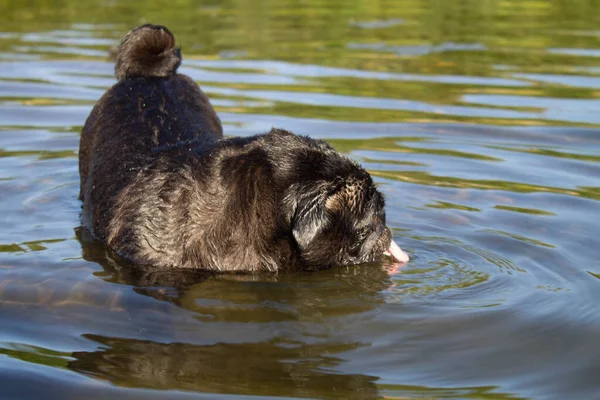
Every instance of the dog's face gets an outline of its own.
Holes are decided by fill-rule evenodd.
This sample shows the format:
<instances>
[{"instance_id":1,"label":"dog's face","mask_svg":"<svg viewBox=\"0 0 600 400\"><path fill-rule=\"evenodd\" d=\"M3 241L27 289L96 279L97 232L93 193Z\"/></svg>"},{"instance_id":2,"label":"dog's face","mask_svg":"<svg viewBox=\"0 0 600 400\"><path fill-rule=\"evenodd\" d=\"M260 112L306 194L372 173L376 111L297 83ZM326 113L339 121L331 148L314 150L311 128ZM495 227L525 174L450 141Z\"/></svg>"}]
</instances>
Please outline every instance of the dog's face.
<instances>
[{"instance_id":1,"label":"dog's face","mask_svg":"<svg viewBox=\"0 0 600 400\"><path fill-rule=\"evenodd\" d=\"M287 209L292 211L289 220L292 226L292 233L301 252L302 260L311 269L319 269L336 266L351 265L380 260L391 246L392 236L390 229L386 226L384 202L383 196L378 192L369 175L365 173L345 179L337 178L330 181L310 182L294 185L286 197Z\"/></svg>"}]
</instances>

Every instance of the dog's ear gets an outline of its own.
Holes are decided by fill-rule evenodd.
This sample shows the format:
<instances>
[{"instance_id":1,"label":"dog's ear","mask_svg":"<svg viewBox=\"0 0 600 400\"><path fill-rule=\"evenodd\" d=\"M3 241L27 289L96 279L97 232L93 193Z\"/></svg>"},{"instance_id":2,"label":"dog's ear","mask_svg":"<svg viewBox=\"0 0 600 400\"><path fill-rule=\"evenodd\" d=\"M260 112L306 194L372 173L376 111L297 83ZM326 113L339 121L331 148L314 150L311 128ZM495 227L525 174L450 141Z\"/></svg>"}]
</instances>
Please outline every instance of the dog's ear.
<instances>
[{"instance_id":1,"label":"dog's ear","mask_svg":"<svg viewBox=\"0 0 600 400\"><path fill-rule=\"evenodd\" d=\"M301 250L307 251L315 237L332 223L333 216L342 213L352 213L359 215L361 210L365 205L365 182L354 179L336 179L331 181L310 182L292 186L288 191L284 199L284 208L287 221L291 226L293 235Z\"/></svg>"},{"instance_id":2,"label":"dog's ear","mask_svg":"<svg viewBox=\"0 0 600 400\"><path fill-rule=\"evenodd\" d=\"M326 204L329 190L328 184L311 182L310 184L294 185L288 190L284 199L284 211L287 222L291 225L292 233L297 243L302 251L306 251L314 239L329 223Z\"/></svg>"}]
</instances>

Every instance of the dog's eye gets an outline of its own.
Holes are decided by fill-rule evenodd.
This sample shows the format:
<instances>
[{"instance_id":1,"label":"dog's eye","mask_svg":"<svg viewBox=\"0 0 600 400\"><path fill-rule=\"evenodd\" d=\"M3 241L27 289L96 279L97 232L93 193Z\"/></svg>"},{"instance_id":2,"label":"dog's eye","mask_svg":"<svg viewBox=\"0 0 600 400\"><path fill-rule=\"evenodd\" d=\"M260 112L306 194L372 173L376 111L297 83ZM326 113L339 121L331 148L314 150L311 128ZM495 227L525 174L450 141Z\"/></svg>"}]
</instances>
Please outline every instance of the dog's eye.
<instances>
[{"instance_id":1,"label":"dog's eye","mask_svg":"<svg viewBox=\"0 0 600 400\"><path fill-rule=\"evenodd\" d=\"M368 230L366 229L362 229L357 232L357 238L361 241L365 239L368 235Z\"/></svg>"},{"instance_id":2,"label":"dog's eye","mask_svg":"<svg viewBox=\"0 0 600 400\"><path fill-rule=\"evenodd\" d=\"M356 230L355 236L355 240L356 238L354 245L357 246L361 246L364 241L366 240L369 235L371 231L371 230L367 228L364 228L357 231Z\"/></svg>"}]
</instances>

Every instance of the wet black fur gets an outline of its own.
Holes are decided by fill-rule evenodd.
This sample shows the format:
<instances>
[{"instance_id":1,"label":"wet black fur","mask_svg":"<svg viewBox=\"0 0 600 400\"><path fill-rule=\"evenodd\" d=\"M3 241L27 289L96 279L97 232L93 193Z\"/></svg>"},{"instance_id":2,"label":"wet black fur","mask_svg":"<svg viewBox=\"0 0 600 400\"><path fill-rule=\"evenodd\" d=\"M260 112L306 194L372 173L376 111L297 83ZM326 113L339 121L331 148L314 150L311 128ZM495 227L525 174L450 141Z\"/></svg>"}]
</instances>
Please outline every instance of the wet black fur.
<instances>
[{"instance_id":1,"label":"wet black fur","mask_svg":"<svg viewBox=\"0 0 600 400\"><path fill-rule=\"evenodd\" d=\"M385 223L383 198L364 169L323 142L276 129L265 134L244 138L223 139L221 124L207 97L189 77L175 72L182 59L171 34L165 27L145 25L127 34L118 50L115 70L119 80L97 103L83 128L80 149L81 198L83 202L83 225L100 241L122 256L136 263L161 267L194 268L216 271L271 271L308 269L313 270L378 260L390 244L391 234Z\"/></svg>"}]
</instances>

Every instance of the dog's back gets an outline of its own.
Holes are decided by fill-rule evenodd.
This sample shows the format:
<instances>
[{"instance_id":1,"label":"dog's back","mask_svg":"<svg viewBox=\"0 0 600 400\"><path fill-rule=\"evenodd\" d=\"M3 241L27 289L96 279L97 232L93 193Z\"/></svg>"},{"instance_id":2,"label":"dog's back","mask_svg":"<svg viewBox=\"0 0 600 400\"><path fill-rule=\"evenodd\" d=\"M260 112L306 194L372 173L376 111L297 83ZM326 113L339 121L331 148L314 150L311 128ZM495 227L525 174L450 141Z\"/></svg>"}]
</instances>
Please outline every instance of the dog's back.
<instances>
[{"instance_id":1,"label":"dog's back","mask_svg":"<svg viewBox=\"0 0 600 400\"><path fill-rule=\"evenodd\" d=\"M163 26L143 25L127 34L118 49L115 70L118 81L99 101L93 109L82 130L79 155L80 181L80 197L84 202L84 225L102 240L103 233L93 230L94 226L107 226L106 212L117 193L131 182L140 171L152 161L154 153L178 146L211 144L223 137L221 124L207 97L190 78L176 72L181 62L180 50L176 48L173 35Z\"/></svg>"}]
</instances>

